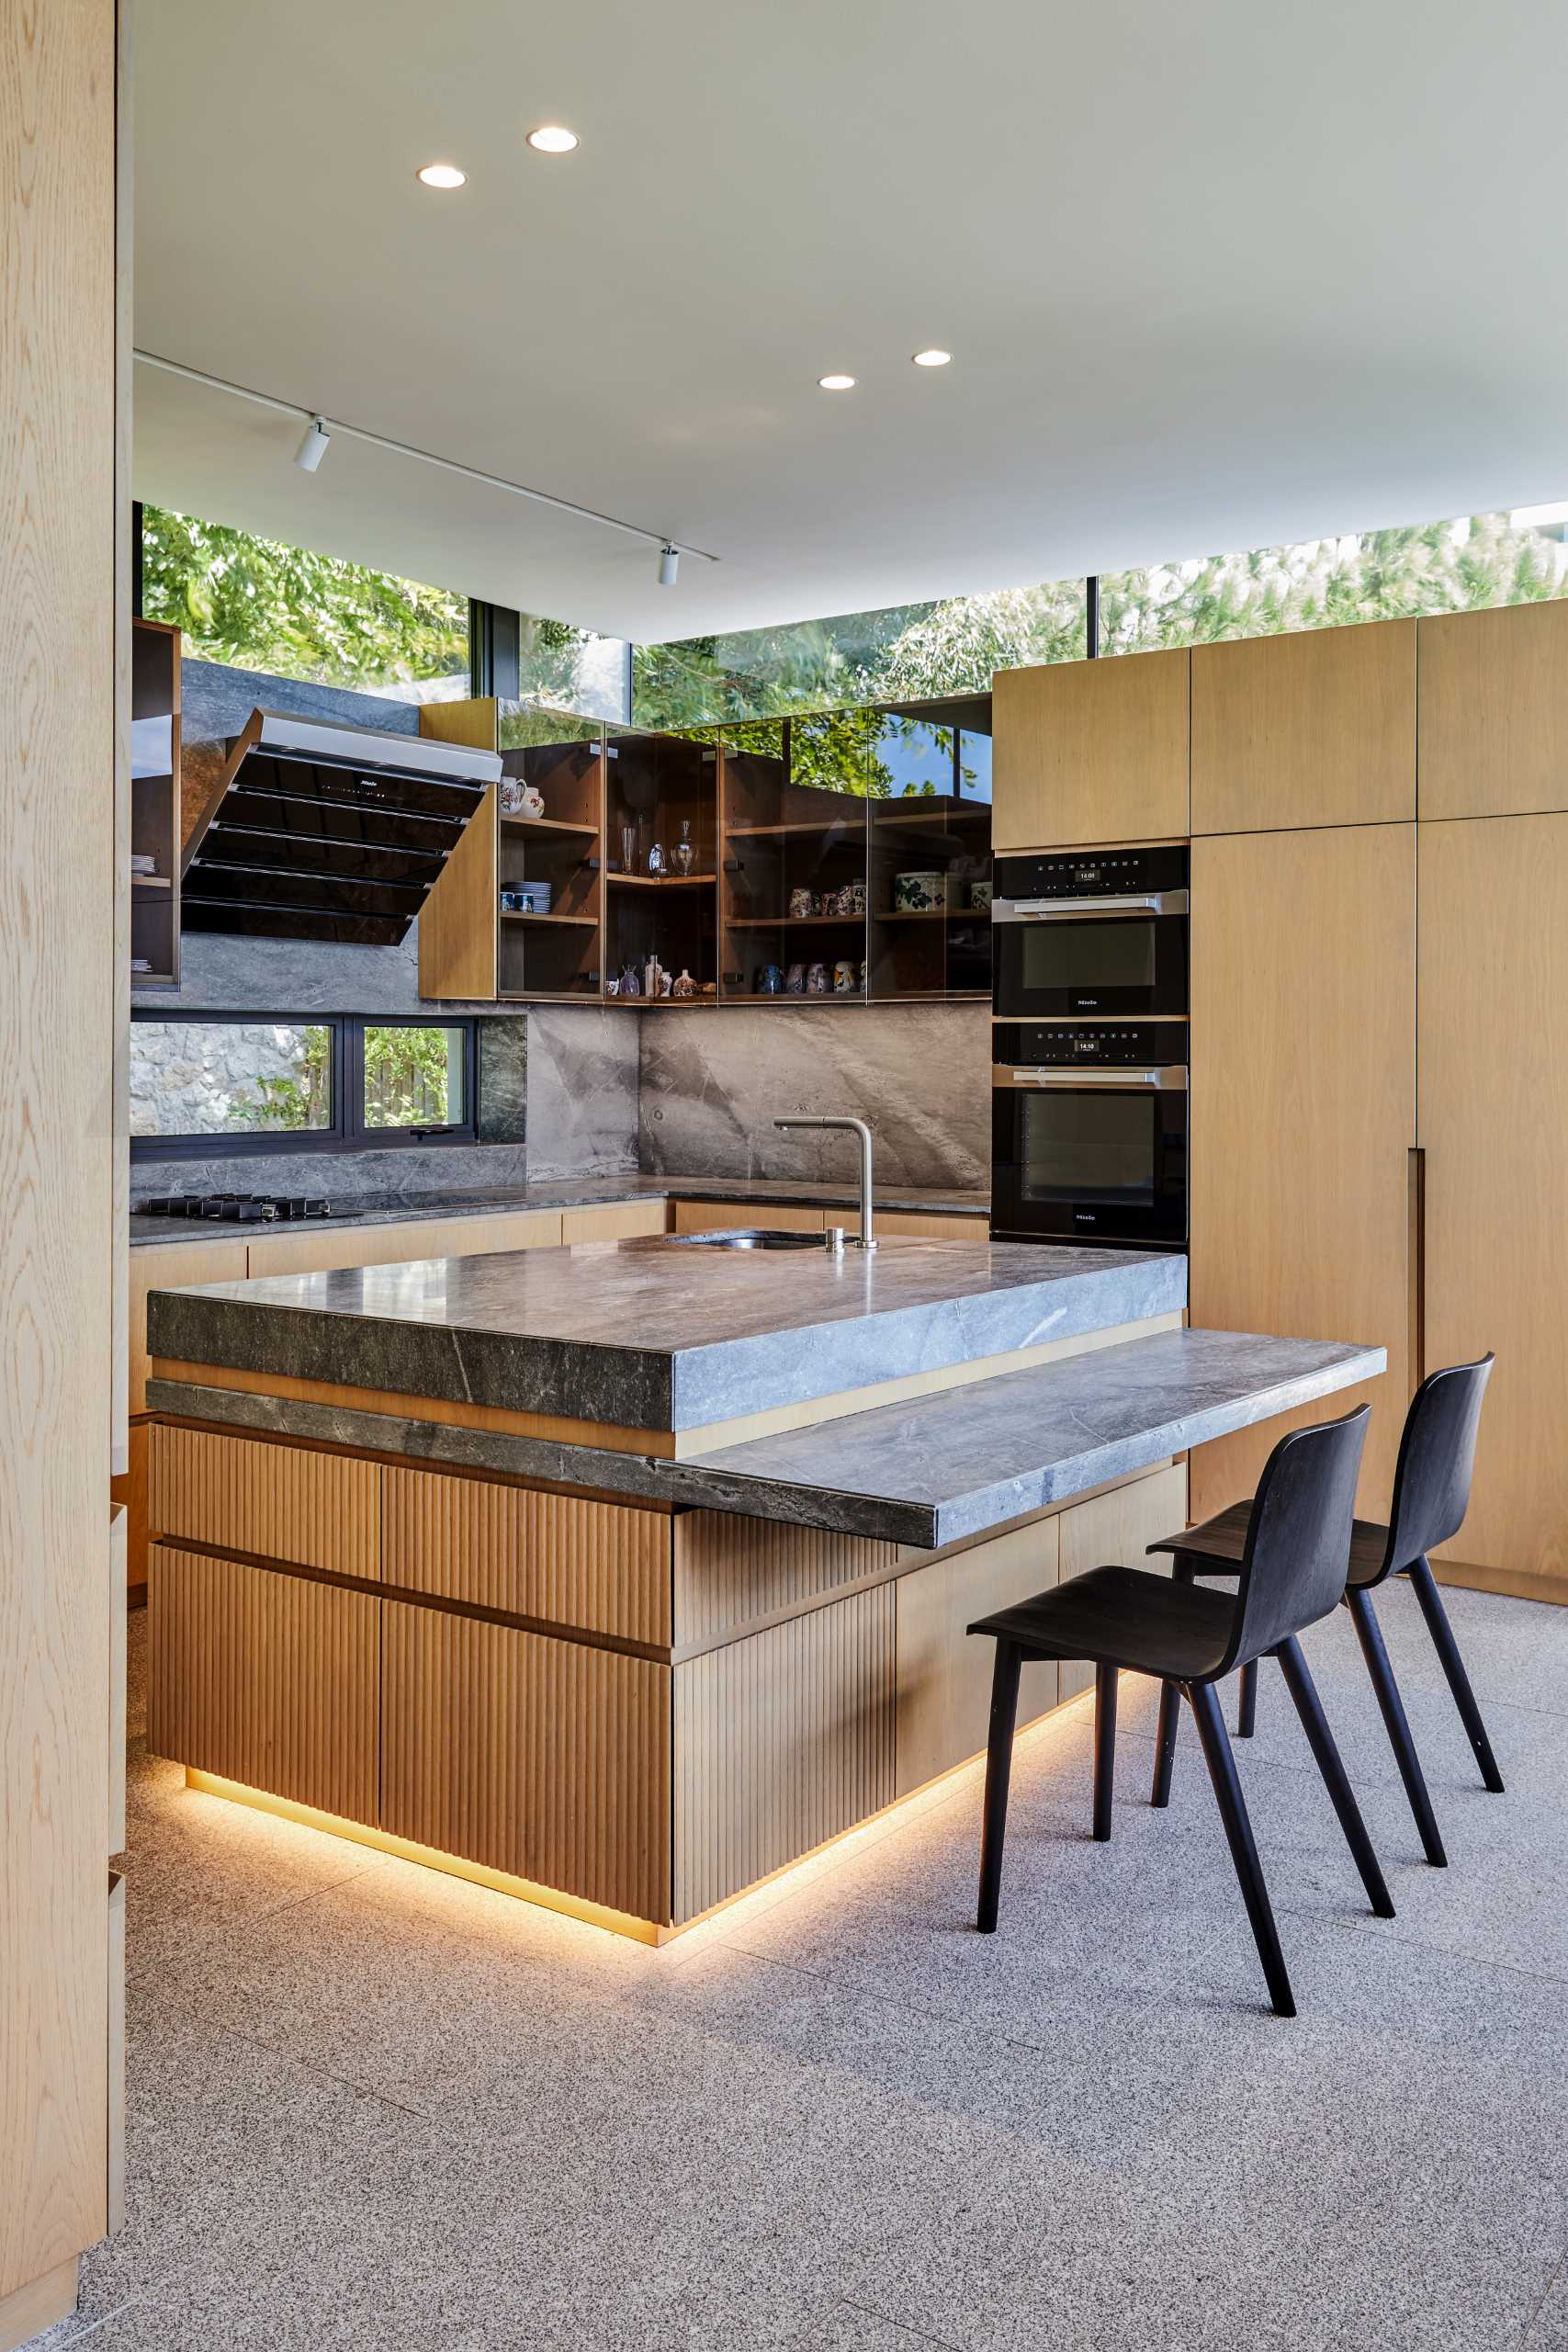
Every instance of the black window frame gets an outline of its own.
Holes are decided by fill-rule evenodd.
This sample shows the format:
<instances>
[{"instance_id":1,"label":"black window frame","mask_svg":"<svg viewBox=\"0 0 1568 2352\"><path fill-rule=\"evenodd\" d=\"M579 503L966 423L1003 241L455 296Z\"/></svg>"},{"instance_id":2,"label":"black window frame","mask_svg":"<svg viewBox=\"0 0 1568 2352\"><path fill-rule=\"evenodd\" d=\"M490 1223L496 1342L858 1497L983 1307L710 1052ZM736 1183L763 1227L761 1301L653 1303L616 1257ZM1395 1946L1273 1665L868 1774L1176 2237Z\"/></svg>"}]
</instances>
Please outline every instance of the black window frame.
<instances>
[{"instance_id":1,"label":"black window frame","mask_svg":"<svg viewBox=\"0 0 1568 2352\"><path fill-rule=\"evenodd\" d=\"M329 1061L332 1120L326 1128L131 1136L131 1160L209 1160L316 1154L330 1157L343 1152L472 1145L478 1141L479 1022L474 1016L400 1013L344 1014L311 1010L134 1007L132 1023L298 1026L324 1027L330 1032ZM388 1128L367 1127L364 1121L364 1033L368 1026L461 1031L464 1041L464 1121L455 1124Z\"/></svg>"}]
</instances>

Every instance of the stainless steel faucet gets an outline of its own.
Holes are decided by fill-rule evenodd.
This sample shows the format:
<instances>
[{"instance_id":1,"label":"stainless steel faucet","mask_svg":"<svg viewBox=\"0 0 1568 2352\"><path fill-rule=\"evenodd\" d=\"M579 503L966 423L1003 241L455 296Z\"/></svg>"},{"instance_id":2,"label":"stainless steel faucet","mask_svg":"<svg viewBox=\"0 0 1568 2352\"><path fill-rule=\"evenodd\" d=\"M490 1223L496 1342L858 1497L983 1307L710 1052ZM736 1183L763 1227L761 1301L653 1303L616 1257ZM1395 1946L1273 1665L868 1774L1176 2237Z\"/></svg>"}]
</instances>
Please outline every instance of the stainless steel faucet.
<instances>
[{"instance_id":1,"label":"stainless steel faucet","mask_svg":"<svg viewBox=\"0 0 1568 2352\"><path fill-rule=\"evenodd\" d=\"M873 1137L869 1126L857 1117L803 1115L777 1117L774 1123L778 1129L805 1128L846 1130L856 1134L860 1140L861 1178L860 1236L854 1246L870 1251L878 1246L873 1233Z\"/></svg>"}]
</instances>

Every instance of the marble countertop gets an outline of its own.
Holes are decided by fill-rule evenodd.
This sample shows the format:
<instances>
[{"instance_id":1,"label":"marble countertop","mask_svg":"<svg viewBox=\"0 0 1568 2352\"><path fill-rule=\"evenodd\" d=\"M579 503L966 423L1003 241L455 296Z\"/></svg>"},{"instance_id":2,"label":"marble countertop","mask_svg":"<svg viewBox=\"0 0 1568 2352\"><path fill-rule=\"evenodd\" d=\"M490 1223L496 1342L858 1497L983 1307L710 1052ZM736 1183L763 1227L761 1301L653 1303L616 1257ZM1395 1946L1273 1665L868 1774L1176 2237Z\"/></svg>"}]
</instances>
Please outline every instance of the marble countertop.
<instances>
[{"instance_id":1,"label":"marble countertop","mask_svg":"<svg viewBox=\"0 0 1568 2352\"><path fill-rule=\"evenodd\" d=\"M344 1228L534 1209L544 1210L680 1199L857 1209L858 1191L852 1186L764 1179L628 1175L543 1181L519 1187L342 1196ZM150 1216L133 1210L129 1220L130 1245L136 1249L223 1238L263 1238L287 1231L321 1230L322 1227L243 1226ZM874 1207L988 1218L989 1194L976 1190L923 1189L874 1185ZM324 1159L319 1190L333 1197L330 1161Z\"/></svg>"},{"instance_id":2,"label":"marble countertop","mask_svg":"<svg viewBox=\"0 0 1568 2352\"><path fill-rule=\"evenodd\" d=\"M680 1461L403 1419L394 1415L164 1380L149 1383L151 1408L227 1426L378 1451L430 1464L468 1467L932 1548L977 1534L1199 1444L1377 1376L1387 1363L1382 1348L1196 1329L1146 1336L919 1399Z\"/></svg>"},{"instance_id":3,"label":"marble countertop","mask_svg":"<svg viewBox=\"0 0 1568 2352\"><path fill-rule=\"evenodd\" d=\"M545 1249L252 1280L150 1294L148 1344L152 1358L665 1432L689 1430L914 1374L955 1367L1183 1308L1188 1268L1182 1256L1060 1246L887 1239L875 1253L732 1253L656 1238L581 1249Z\"/></svg>"}]
</instances>

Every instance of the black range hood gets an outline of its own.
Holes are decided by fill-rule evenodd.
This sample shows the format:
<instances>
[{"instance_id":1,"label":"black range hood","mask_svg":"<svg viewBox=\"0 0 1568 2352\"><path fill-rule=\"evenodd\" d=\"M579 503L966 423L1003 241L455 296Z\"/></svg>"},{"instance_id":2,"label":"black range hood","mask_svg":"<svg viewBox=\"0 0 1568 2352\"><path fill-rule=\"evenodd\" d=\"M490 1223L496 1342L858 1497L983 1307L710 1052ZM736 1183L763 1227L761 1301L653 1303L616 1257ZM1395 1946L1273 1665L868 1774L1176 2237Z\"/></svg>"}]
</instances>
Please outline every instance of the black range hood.
<instances>
[{"instance_id":1,"label":"black range hood","mask_svg":"<svg viewBox=\"0 0 1568 2352\"><path fill-rule=\"evenodd\" d=\"M222 785L187 848L182 871L181 925L186 931L373 945L400 944L469 820L502 772L499 754L404 734L377 731L256 709L240 735L229 741Z\"/></svg>"}]
</instances>

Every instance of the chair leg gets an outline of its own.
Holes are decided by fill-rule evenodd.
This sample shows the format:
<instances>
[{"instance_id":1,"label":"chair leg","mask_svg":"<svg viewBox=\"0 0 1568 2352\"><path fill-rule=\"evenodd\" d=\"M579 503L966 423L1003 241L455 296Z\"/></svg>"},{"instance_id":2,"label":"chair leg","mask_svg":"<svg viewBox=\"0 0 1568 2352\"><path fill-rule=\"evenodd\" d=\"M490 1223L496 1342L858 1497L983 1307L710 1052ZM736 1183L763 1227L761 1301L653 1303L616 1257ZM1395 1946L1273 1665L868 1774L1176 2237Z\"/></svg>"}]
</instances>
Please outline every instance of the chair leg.
<instances>
[{"instance_id":1,"label":"chair leg","mask_svg":"<svg viewBox=\"0 0 1568 2352\"><path fill-rule=\"evenodd\" d=\"M1504 1793L1504 1783L1428 1561L1423 1555L1407 1571L1488 1792Z\"/></svg>"},{"instance_id":2,"label":"chair leg","mask_svg":"<svg viewBox=\"0 0 1568 2352\"><path fill-rule=\"evenodd\" d=\"M1296 2011L1261 1868L1222 1713L1212 1683L1186 1686L1274 2010L1282 2017L1294 2017Z\"/></svg>"},{"instance_id":3,"label":"chair leg","mask_svg":"<svg viewBox=\"0 0 1568 2352\"><path fill-rule=\"evenodd\" d=\"M1150 1805L1159 1809L1168 1806L1179 1721L1180 1686L1168 1680L1162 1683L1156 1737L1156 1754ZM1174 1582L1190 1585L1194 1581L1193 1564L1190 1557L1179 1554L1174 1556L1171 1572Z\"/></svg>"},{"instance_id":4,"label":"chair leg","mask_svg":"<svg viewBox=\"0 0 1568 2352\"><path fill-rule=\"evenodd\" d=\"M1099 1842L1108 1841L1111 1834L1119 1669L1100 1662L1096 1668L1095 1740L1093 1788L1093 1838Z\"/></svg>"},{"instance_id":5,"label":"chair leg","mask_svg":"<svg viewBox=\"0 0 1568 2352\"><path fill-rule=\"evenodd\" d=\"M1427 1860L1434 1867L1446 1867L1447 1859L1404 1711L1368 1590L1351 1586L1345 1596L1421 1838Z\"/></svg>"},{"instance_id":6,"label":"chair leg","mask_svg":"<svg viewBox=\"0 0 1568 2352\"><path fill-rule=\"evenodd\" d=\"M1156 1808L1166 1808L1168 1804L1179 1716L1179 1686L1168 1680L1162 1683L1156 1738L1156 1752L1151 1805Z\"/></svg>"},{"instance_id":7,"label":"chair leg","mask_svg":"<svg viewBox=\"0 0 1568 2352\"><path fill-rule=\"evenodd\" d=\"M1255 1658L1241 1668L1239 1681L1239 1702L1236 1736L1247 1738L1254 1736L1256 1726L1258 1662Z\"/></svg>"},{"instance_id":8,"label":"chair leg","mask_svg":"<svg viewBox=\"0 0 1568 2352\"><path fill-rule=\"evenodd\" d=\"M1015 1645L998 1639L994 1670L983 1819L979 1888L976 1926L981 1933L994 1932L997 1923L1021 1657Z\"/></svg>"},{"instance_id":9,"label":"chair leg","mask_svg":"<svg viewBox=\"0 0 1568 2352\"><path fill-rule=\"evenodd\" d=\"M1394 1908L1297 1637L1292 1636L1277 1649L1286 1683L1364 1884L1373 1913L1380 1917L1393 1917Z\"/></svg>"}]
</instances>

